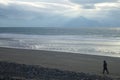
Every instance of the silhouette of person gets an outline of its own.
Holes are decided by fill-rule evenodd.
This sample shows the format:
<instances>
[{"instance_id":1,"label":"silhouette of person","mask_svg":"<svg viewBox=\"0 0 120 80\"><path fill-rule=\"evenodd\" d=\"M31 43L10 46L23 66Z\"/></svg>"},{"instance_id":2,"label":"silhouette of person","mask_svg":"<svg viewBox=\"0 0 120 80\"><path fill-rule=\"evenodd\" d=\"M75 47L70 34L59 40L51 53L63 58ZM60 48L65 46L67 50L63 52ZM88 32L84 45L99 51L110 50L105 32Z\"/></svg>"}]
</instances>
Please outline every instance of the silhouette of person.
<instances>
[{"instance_id":1,"label":"silhouette of person","mask_svg":"<svg viewBox=\"0 0 120 80\"><path fill-rule=\"evenodd\" d=\"M108 75L109 73L107 66L107 63L104 59L103 64L103 75L106 71L107 73Z\"/></svg>"}]
</instances>

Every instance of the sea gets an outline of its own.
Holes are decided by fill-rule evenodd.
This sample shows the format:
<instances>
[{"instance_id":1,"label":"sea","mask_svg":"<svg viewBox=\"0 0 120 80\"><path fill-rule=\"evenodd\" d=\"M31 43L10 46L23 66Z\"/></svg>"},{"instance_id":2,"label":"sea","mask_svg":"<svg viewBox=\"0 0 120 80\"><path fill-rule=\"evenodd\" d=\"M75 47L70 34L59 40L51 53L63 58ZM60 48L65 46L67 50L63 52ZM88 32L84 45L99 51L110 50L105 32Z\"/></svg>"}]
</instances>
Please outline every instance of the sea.
<instances>
[{"instance_id":1,"label":"sea","mask_svg":"<svg viewBox=\"0 0 120 80\"><path fill-rule=\"evenodd\" d=\"M40 50L55 51L72 53L77 54L83 54L96 55L103 56L116 57L120 57L120 28L101 28L97 27L75 28L64 28L46 27L0 27L0 47L15 48L25 49Z\"/></svg>"}]
</instances>

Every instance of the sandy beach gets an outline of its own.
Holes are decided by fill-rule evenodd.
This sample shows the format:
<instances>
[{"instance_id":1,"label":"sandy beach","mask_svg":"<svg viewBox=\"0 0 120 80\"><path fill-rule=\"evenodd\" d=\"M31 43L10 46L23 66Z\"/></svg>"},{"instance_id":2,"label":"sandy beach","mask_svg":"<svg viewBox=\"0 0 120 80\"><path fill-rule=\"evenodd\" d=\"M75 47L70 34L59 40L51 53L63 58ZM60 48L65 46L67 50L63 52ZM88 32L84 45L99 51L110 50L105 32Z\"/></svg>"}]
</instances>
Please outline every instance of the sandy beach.
<instances>
[{"instance_id":1,"label":"sandy beach","mask_svg":"<svg viewBox=\"0 0 120 80\"><path fill-rule=\"evenodd\" d=\"M78 72L81 72L93 74L102 75L102 70L103 60L106 60L108 64L108 68L110 73L108 76L113 77L119 77L120 75L120 70L119 72L120 64L120 58L100 56L88 55L78 54L62 52L49 51L35 50L16 49L10 48L2 48L1 46L0 51L0 61L14 62L22 64L35 65L39 65L44 67L60 69L61 70L66 70Z\"/></svg>"}]
</instances>

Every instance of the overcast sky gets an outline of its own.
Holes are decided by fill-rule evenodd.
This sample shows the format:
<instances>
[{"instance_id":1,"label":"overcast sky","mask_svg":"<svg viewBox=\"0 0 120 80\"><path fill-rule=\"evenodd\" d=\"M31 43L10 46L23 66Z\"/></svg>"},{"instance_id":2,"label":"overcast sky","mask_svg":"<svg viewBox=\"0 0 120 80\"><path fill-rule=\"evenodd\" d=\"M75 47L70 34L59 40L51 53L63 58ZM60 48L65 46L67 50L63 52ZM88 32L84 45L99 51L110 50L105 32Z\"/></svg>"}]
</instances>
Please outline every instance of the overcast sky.
<instances>
[{"instance_id":1,"label":"overcast sky","mask_svg":"<svg viewBox=\"0 0 120 80\"><path fill-rule=\"evenodd\" d=\"M120 27L120 0L0 0L0 27Z\"/></svg>"}]
</instances>

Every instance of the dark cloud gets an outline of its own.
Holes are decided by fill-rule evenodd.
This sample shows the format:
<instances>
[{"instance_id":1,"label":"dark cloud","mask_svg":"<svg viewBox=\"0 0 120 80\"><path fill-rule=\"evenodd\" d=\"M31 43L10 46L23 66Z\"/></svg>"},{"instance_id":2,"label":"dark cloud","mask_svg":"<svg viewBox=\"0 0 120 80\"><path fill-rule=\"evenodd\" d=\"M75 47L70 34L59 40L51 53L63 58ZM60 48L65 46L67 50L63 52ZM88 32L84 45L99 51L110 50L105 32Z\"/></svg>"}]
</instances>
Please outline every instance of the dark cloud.
<instances>
[{"instance_id":1,"label":"dark cloud","mask_svg":"<svg viewBox=\"0 0 120 80\"><path fill-rule=\"evenodd\" d=\"M94 6L99 3L119 3L118 0L70 0L71 2L79 5L82 6L83 9L93 9L97 6Z\"/></svg>"},{"instance_id":2,"label":"dark cloud","mask_svg":"<svg viewBox=\"0 0 120 80\"><path fill-rule=\"evenodd\" d=\"M83 4L85 5L81 5L83 9L94 9L96 7L94 5L90 4Z\"/></svg>"}]
</instances>

